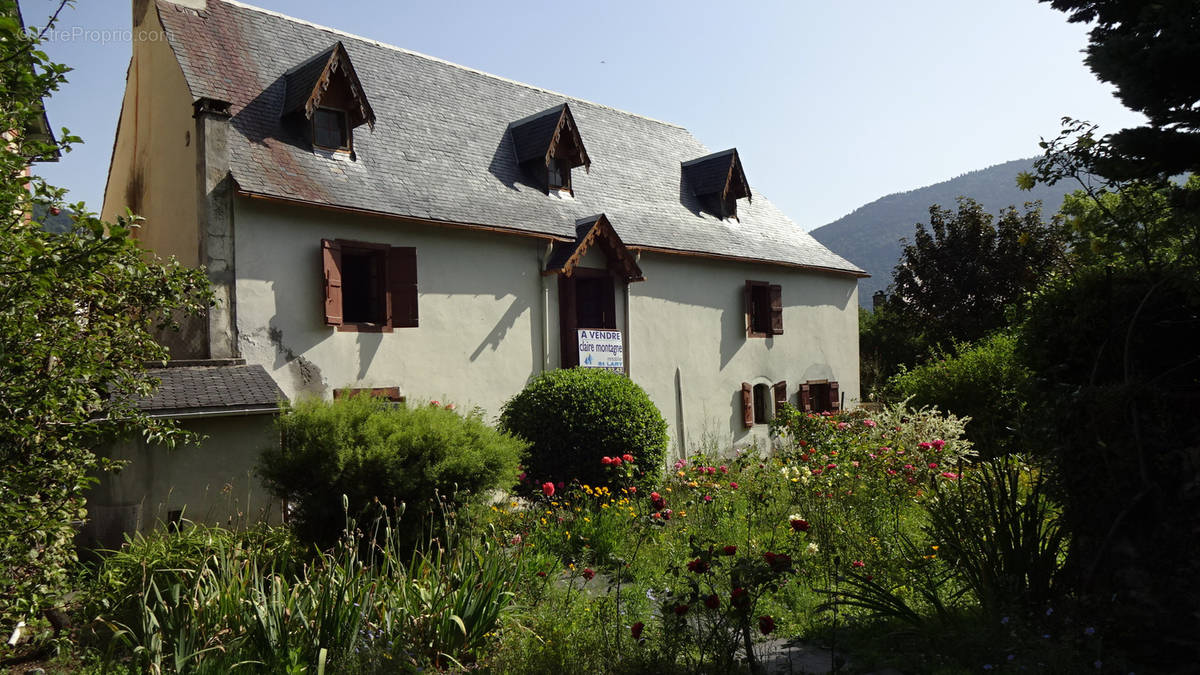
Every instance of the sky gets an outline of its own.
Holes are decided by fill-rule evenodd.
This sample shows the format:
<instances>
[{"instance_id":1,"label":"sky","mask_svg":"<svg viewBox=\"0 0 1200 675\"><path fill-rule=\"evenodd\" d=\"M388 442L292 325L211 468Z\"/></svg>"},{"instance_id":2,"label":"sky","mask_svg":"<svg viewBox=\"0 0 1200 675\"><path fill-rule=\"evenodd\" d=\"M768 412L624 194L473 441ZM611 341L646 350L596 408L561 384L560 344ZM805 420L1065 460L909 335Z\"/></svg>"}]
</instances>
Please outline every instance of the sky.
<instances>
[{"instance_id":1,"label":"sky","mask_svg":"<svg viewBox=\"0 0 1200 675\"><path fill-rule=\"evenodd\" d=\"M928 185L1005 161L1037 155L1039 138L1056 136L1063 116L1091 120L1107 132L1139 124L1145 119L1121 106L1110 86L1096 80L1083 63L1087 27L1067 23L1065 15L1033 0L797 0L725 2L705 0L599 0L567 2L456 0L254 0L258 6L558 92L681 125L714 151L736 146L753 192L767 197L806 230L824 225L879 197ZM95 211L100 209L129 57L130 1L80 0L65 11L46 53L73 68L67 85L46 102L51 127L65 127L86 141L55 164L41 165L40 173ZM56 0L21 0L26 25L42 26Z\"/></svg>"}]
</instances>

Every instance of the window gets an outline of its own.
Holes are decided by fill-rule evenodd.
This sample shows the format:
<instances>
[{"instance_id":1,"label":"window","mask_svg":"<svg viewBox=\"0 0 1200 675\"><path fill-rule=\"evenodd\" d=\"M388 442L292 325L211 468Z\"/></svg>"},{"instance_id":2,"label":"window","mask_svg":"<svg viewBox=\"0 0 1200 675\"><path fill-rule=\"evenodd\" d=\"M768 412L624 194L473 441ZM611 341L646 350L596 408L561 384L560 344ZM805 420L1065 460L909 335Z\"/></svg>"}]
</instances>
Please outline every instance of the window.
<instances>
[{"instance_id":1,"label":"window","mask_svg":"<svg viewBox=\"0 0 1200 675\"><path fill-rule=\"evenodd\" d=\"M557 190L568 191L571 189L570 178L570 166L556 159L551 158L547 167L547 185L549 190Z\"/></svg>"},{"instance_id":2,"label":"window","mask_svg":"<svg viewBox=\"0 0 1200 675\"><path fill-rule=\"evenodd\" d=\"M772 385L761 383L754 385L747 383L742 383L742 402L744 427L750 428L757 424L767 424L773 419L777 412L787 401L787 381L781 381Z\"/></svg>"},{"instance_id":3,"label":"window","mask_svg":"<svg viewBox=\"0 0 1200 675\"><path fill-rule=\"evenodd\" d=\"M324 322L343 331L370 331L387 332L398 327L414 327L418 326L416 251L415 247L395 247L379 244L338 240L322 240L322 271L324 282Z\"/></svg>"},{"instance_id":4,"label":"window","mask_svg":"<svg viewBox=\"0 0 1200 675\"><path fill-rule=\"evenodd\" d=\"M344 111L330 108L317 108L313 116L313 142L315 146L330 149L350 149L349 134L346 121L346 115Z\"/></svg>"},{"instance_id":5,"label":"window","mask_svg":"<svg viewBox=\"0 0 1200 675\"><path fill-rule=\"evenodd\" d=\"M783 308L781 296L781 286L769 284L768 282L746 280L744 292L744 302L748 337L764 337L783 334Z\"/></svg>"},{"instance_id":6,"label":"window","mask_svg":"<svg viewBox=\"0 0 1200 675\"><path fill-rule=\"evenodd\" d=\"M819 380L812 380L801 385L800 396L801 411L818 413L825 412L836 412L841 409L839 388L837 381Z\"/></svg>"}]
</instances>

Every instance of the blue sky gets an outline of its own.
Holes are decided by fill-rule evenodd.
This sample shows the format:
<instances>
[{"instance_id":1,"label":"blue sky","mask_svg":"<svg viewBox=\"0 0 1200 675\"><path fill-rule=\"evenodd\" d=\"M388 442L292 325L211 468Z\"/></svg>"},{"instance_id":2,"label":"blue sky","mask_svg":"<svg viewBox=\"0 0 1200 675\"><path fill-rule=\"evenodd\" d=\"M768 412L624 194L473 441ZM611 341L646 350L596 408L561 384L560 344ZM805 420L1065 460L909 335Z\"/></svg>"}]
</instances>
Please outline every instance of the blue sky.
<instances>
[{"instance_id":1,"label":"blue sky","mask_svg":"<svg viewBox=\"0 0 1200 675\"><path fill-rule=\"evenodd\" d=\"M455 0L257 0L251 4L574 96L683 125L714 151L737 146L752 188L772 200L806 230L823 225L884 194L916 188L1001 162L1038 154L1038 138L1055 136L1063 115L1095 121L1105 132L1140 123L1081 62L1087 27L1066 24L1065 15L1031 0L924 0L900 4L891 0L798 0L729 2L665 0L513 3ZM81 0L64 13L57 39L45 46L51 57L74 68L69 84L46 103L51 124L83 137L86 143L40 173L99 211L129 56L130 4L121 0ZM55 3L48 0L21 0L26 23L39 26Z\"/></svg>"}]
</instances>

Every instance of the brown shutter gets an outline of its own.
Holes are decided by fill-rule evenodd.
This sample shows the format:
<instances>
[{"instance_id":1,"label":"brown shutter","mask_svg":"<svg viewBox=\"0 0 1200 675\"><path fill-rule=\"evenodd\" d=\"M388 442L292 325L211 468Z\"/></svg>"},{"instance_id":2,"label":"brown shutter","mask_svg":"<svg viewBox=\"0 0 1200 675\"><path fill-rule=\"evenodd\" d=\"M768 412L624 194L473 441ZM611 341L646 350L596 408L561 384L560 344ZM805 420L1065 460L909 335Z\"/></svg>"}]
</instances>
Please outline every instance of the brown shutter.
<instances>
[{"instance_id":1,"label":"brown shutter","mask_svg":"<svg viewBox=\"0 0 1200 675\"><path fill-rule=\"evenodd\" d=\"M604 277L602 284L603 312L603 323L602 328L613 330L617 329L616 311L615 304L615 284L613 279L610 275Z\"/></svg>"},{"instance_id":2,"label":"brown shutter","mask_svg":"<svg viewBox=\"0 0 1200 675\"><path fill-rule=\"evenodd\" d=\"M829 394L829 410L835 412L840 411L840 400L838 384L837 382L830 382L828 386Z\"/></svg>"},{"instance_id":3,"label":"brown shutter","mask_svg":"<svg viewBox=\"0 0 1200 675\"><path fill-rule=\"evenodd\" d=\"M787 385L786 381L780 381L773 385L774 400L775 410L775 414L778 415L782 409L787 403Z\"/></svg>"},{"instance_id":4,"label":"brown shutter","mask_svg":"<svg viewBox=\"0 0 1200 675\"><path fill-rule=\"evenodd\" d=\"M418 327L418 297L416 247L390 247L387 265L388 295L388 324L394 327Z\"/></svg>"},{"instance_id":5,"label":"brown shutter","mask_svg":"<svg viewBox=\"0 0 1200 675\"><path fill-rule=\"evenodd\" d=\"M742 402L744 427L751 428L754 424L754 412L753 387L748 383L742 382Z\"/></svg>"},{"instance_id":6,"label":"brown shutter","mask_svg":"<svg viewBox=\"0 0 1200 675\"><path fill-rule=\"evenodd\" d=\"M744 306L746 333L748 337L752 336L754 332L753 315L753 281L746 280L744 290Z\"/></svg>"},{"instance_id":7,"label":"brown shutter","mask_svg":"<svg viewBox=\"0 0 1200 675\"><path fill-rule=\"evenodd\" d=\"M778 335L783 334L783 306L781 296L781 285L770 285L769 289L770 303L770 313L772 334Z\"/></svg>"},{"instance_id":8,"label":"brown shutter","mask_svg":"<svg viewBox=\"0 0 1200 675\"><path fill-rule=\"evenodd\" d=\"M812 412L812 403L810 393L810 385L806 383L801 385L800 392L800 404L802 412Z\"/></svg>"},{"instance_id":9,"label":"brown shutter","mask_svg":"<svg viewBox=\"0 0 1200 675\"><path fill-rule=\"evenodd\" d=\"M341 261L341 246L337 241L321 239L324 292L324 321L326 325L339 326L343 324L343 311Z\"/></svg>"},{"instance_id":10,"label":"brown shutter","mask_svg":"<svg viewBox=\"0 0 1200 675\"><path fill-rule=\"evenodd\" d=\"M559 303L560 325L560 365L564 368L578 366L578 339L577 330L578 326L574 279L563 275L559 275Z\"/></svg>"}]
</instances>

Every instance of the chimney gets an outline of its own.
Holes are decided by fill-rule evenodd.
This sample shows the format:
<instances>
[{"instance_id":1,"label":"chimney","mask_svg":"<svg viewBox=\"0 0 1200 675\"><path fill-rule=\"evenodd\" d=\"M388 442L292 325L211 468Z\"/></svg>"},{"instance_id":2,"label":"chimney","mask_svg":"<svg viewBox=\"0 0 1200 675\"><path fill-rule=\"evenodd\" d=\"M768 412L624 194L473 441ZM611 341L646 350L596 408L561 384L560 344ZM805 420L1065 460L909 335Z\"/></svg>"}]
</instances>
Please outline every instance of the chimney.
<instances>
[{"instance_id":1,"label":"chimney","mask_svg":"<svg viewBox=\"0 0 1200 675\"><path fill-rule=\"evenodd\" d=\"M208 359L239 357L235 312L235 278L232 198L233 194L229 147L230 103L210 98L200 98L193 103L196 133L199 239L199 261L205 265L216 305L208 309L207 332Z\"/></svg>"},{"instance_id":2,"label":"chimney","mask_svg":"<svg viewBox=\"0 0 1200 675\"><path fill-rule=\"evenodd\" d=\"M886 301L886 293L882 290L877 290L872 297L872 310L874 311L879 309Z\"/></svg>"}]
</instances>

